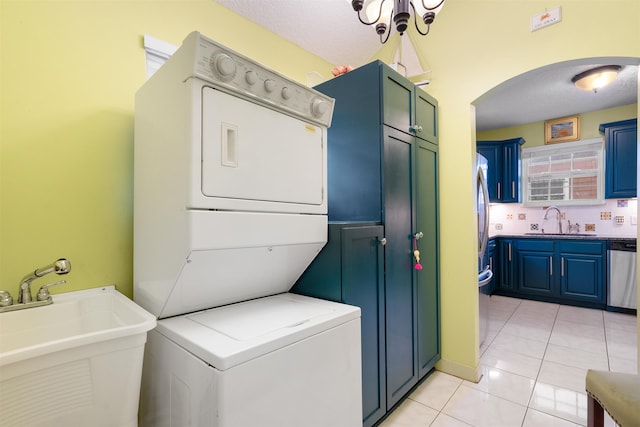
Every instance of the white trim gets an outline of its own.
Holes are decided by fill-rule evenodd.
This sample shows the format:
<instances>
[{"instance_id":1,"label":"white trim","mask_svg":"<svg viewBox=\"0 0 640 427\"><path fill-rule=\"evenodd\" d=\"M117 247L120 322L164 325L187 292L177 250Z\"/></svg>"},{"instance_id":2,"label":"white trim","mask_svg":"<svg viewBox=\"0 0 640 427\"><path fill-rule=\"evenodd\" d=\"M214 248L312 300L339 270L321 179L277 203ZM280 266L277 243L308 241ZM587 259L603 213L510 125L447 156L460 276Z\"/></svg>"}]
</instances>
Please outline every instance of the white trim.
<instances>
[{"instance_id":1,"label":"white trim","mask_svg":"<svg viewBox=\"0 0 640 427\"><path fill-rule=\"evenodd\" d=\"M144 38L144 42L146 65L146 69L147 79L151 77L179 47L170 43L149 35L145 33Z\"/></svg>"}]
</instances>

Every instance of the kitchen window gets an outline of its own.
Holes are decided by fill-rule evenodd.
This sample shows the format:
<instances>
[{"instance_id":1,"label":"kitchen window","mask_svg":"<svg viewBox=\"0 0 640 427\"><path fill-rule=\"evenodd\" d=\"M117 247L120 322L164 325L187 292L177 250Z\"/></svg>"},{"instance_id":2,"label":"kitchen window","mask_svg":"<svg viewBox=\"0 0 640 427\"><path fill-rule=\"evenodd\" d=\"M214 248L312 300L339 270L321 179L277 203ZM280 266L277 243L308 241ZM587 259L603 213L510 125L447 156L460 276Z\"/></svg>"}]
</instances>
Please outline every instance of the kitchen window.
<instances>
[{"instance_id":1,"label":"kitchen window","mask_svg":"<svg viewBox=\"0 0 640 427\"><path fill-rule=\"evenodd\" d=\"M603 141L599 139L594 139L522 149L522 168L523 206L572 205L595 205L604 203L603 179L604 151Z\"/></svg>"}]
</instances>

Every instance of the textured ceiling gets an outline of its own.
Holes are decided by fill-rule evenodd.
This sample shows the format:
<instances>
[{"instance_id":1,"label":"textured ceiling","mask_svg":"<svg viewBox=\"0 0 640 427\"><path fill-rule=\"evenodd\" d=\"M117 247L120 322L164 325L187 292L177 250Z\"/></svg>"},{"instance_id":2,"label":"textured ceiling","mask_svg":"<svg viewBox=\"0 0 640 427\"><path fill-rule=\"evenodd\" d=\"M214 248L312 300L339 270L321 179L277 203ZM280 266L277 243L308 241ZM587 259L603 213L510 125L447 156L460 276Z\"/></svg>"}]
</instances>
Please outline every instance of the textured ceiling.
<instances>
[{"instance_id":1,"label":"textured ceiling","mask_svg":"<svg viewBox=\"0 0 640 427\"><path fill-rule=\"evenodd\" d=\"M501 84L476 101L476 130L481 131L517 125L635 103L637 99L638 66L640 58L592 58L555 64L525 73ZM349 0L213 0L220 4L333 64L363 65L373 57L380 48L379 38L373 28L360 24ZM597 66L615 64L624 66L617 81L596 93L581 91L573 86L571 79L574 75ZM411 55L405 55L403 59L409 69L409 75L418 74L411 72L413 59Z\"/></svg>"}]
</instances>

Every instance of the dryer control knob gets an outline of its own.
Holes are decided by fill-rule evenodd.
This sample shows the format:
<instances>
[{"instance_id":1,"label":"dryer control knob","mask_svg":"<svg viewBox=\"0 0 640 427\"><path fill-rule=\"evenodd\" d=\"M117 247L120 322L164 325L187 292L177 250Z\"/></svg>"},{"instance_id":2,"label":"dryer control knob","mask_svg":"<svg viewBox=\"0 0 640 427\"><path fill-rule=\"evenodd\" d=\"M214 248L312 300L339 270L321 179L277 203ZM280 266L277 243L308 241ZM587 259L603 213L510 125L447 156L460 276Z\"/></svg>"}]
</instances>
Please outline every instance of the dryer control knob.
<instances>
[{"instance_id":1,"label":"dryer control knob","mask_svg":"<svg viewBox=\"0 0 640 427\"><path fill-rule=\"evenodd\" d=\"M231 78L235 75L236 71L236 65L233 59L227 54L223 53L220 53L212 57L211 62L211 66L216 73L223 78Z\"/></svg>"},{"instance_id":2,"label":"dryer control knob","mask_svg":"<svg viewBox=\"0 0 640 427\"><path fill-rule=\"evenodd\" d=\"M257 82L258 78L258 76L256 72L254 71L247 71L245 75L245 79L248 84L251 85L255 84Z\"/></svg>"},{"instance_id":3,"label":"dryer control knob","mask_svg":"<svg viewBox=\"0 0 640 427\"><path fill-rule=\"evenodd\" d=\"M320 117L324 115L328 110L329 107L327 102L324 100L317 98L312 101L311 107L311 111L313 115L313 116Z\"/></svg>"},{"instance_id":4,"label":"dryer control knob","mask_svg":"<svg viewBox=\"0 0 640 427\"><path fill-rule=\"evenodd\" d=\"M281 95L283 99L287 100L291 98L292 96L292 90L288 87L283 87L281 91Z\"/></svg>"},{"instance_id":5,"label":"dryer control knob","mask_svg":"<svg viewBox=\"0 0 640 427\"><path fill-rule=\"evenodd\" d=\"M275 81L268 79L264 81L264 87L266 91L266 92L270 93L274 90L276 85Z\"/></svg>"}]
</instances>

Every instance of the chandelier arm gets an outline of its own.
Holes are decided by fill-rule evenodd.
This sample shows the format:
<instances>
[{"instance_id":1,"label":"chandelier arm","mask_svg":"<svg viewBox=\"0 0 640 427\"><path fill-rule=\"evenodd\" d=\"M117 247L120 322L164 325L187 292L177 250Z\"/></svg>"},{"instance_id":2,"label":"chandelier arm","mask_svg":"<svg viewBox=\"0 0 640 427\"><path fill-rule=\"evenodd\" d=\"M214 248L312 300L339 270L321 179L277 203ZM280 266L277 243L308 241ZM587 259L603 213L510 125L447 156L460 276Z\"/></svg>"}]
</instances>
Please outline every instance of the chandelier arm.
<instances>
[{"instance_id":1,"label":"chandelier arm","mask_svg":"<svg viewBox=\"0 0 640 427\"><path fill-rule=\"evenodd\" d=\"M379 13L377 18L371 22L367 22L362 19L360 14L360 10L357 12L360 22L366 25L372 25L377 23L380 19L382 15L382 11L383 5L386 0L382 0L380 4Z\"/></svg>"},{"instance_id":2,"label":"chandelier arm","mask_svg":"<svg viewBox=\"0 0 640 427\"><path fill-rule=\"evenodd\" d=\"M446 0L441 0L437 5L433 7L429 7L425 5L424 0L421 0L423 7L427 10L431 11L436 9L443 5L443 4L445 1ZM415 9L414 10L415 12Z\"/></svg>"},{"instance_id":3,"label":"chandelier arm","mask_svg":"<svg viewBox=\"0 0 640 427\"><path fill-rule=\"evenodd\" d=\"M385 44L388 40L390 36L391 30L392 32L392 28L389 24L387 31L386 32L387 35L383 42L382 35L381 33L380 38L381 44Z\"/></svg>"},{"instance_id":4,"label":"chandelier arm","mask_svg":"<svg viewBox=\"0 0 640 427\"><path fill-rule=\"evenodd\" d=\"M429 34L430 28L430 24L426 24L427 28L426 32L421 31L417 23L417 13L415 8L412 2L410 2L411 7L413 11L413 14L415 27L417 31L420 35L425 36ZM442 0L441 5L444 1L446 0ZM424 6L424 1L423 4Z\"/></svg>"}]
</instances>

